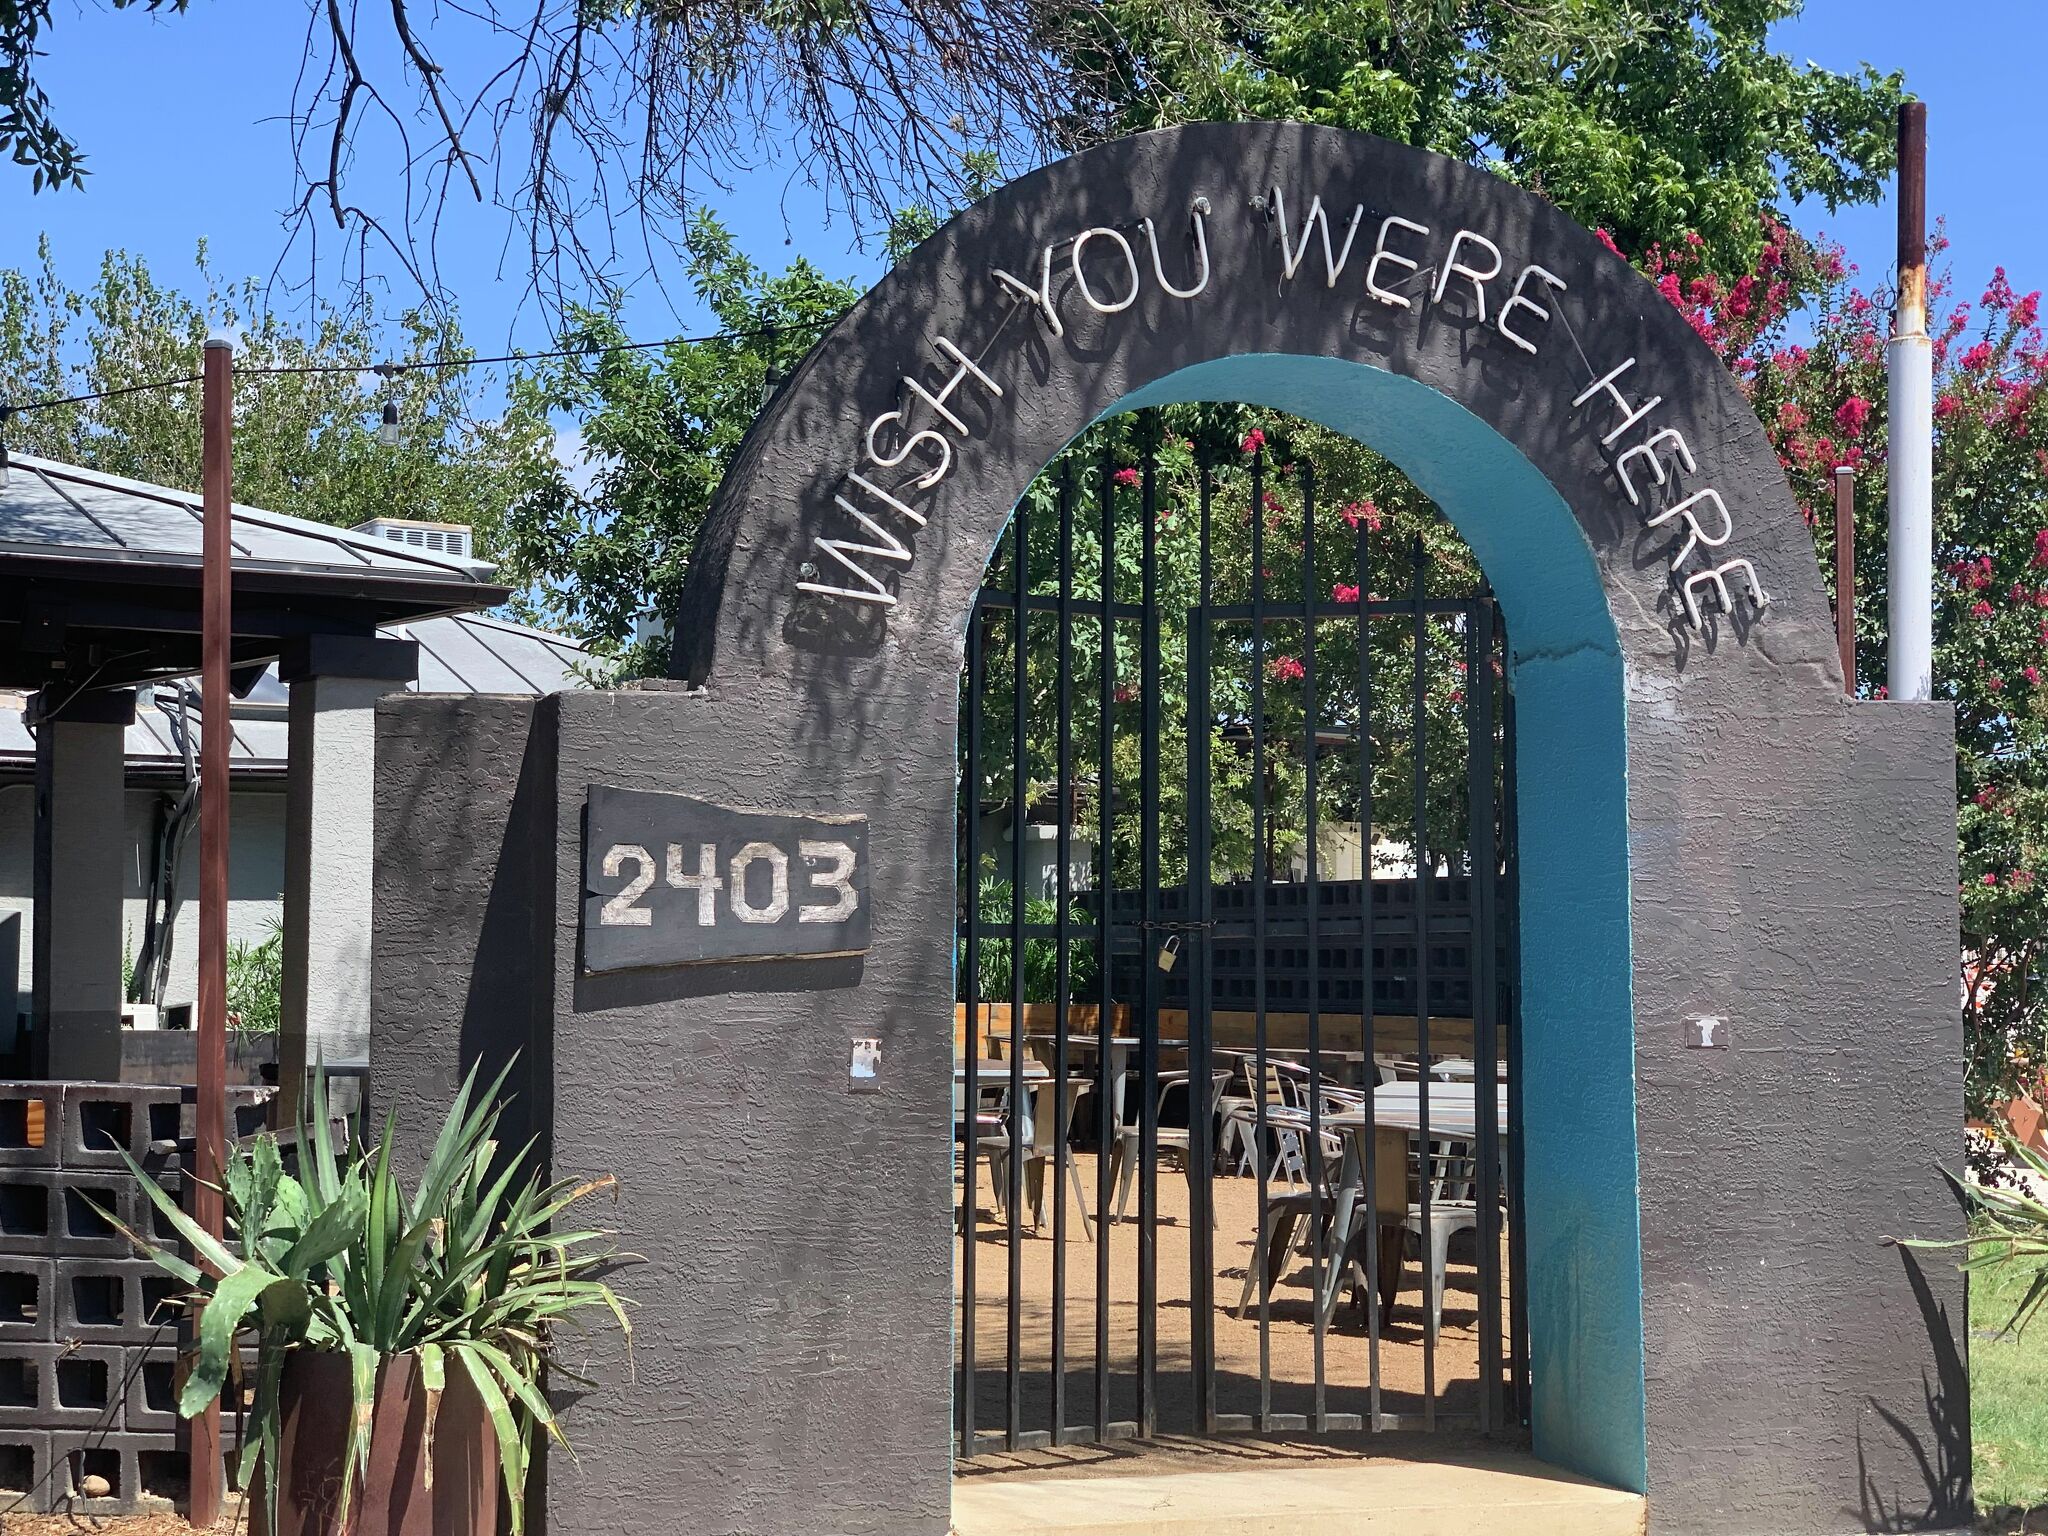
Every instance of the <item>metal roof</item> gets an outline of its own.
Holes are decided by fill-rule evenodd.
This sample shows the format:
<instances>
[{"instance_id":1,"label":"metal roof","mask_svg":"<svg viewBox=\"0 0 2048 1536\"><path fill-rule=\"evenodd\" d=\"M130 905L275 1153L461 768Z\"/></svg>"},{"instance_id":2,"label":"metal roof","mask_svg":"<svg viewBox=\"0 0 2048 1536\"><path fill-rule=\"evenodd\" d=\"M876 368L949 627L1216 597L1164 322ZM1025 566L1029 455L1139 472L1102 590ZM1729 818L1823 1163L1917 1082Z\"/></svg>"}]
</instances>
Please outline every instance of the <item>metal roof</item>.
<instances>
[{"instance_id":1,"label":"metal roof","mask_svg":"<svg viewBox=\"0 0 2048 1536\"><path fill-rule=\"evenodd\" d=\"M27 455L11 455L8 482L0 488L0 549L130 559L157 564L197 564L203 555L201 498L189 493ZM493 570L489 563L429 553L387 539L235 503L231 521L235 568L368 570L406 576L487 582Z\"/></svg>"},{"instance_id":2,"label":"metal roof","mask_svg":"<svg viewBox=\"0 0 2048 1536\"><path fill-rule=\"evenodd\" d=\"M189 493L29 456L13 459L0 493L0 687L38 689L89 678L94 687L127 686L190 675L199 669L202 627L203 514L199 499ZM356 634L494 607L508 598L486 562L237 504L232 510L233 586L231 656L237 669L276 658L291 639L320 634ZM449 648L467 655L473 648L456 636Z\"/></svg>"},{"instance_id":3,"label":"metal roof","mask_svg":"<svg viewBox=\"0 0 2048 1536\"><path fill-rule=\"evenodd\" d=\"M460 615L386 627L384 634L415 640L420 648L420 678L411 691L438 693L545 694L585 686L575 669L585 658L580 646L562 637L483 615ZM231 760L235 773L281 772L287 757L286 691L272 667L247 701L238 701L233 709ZM129 773L183 770L174 714L157 707L146 689L139 698L135 722L125 732ZM34 746L20 707L25 697L0 695L0 776L14 777L33 768Z\"/></svg>"}]
</instances>

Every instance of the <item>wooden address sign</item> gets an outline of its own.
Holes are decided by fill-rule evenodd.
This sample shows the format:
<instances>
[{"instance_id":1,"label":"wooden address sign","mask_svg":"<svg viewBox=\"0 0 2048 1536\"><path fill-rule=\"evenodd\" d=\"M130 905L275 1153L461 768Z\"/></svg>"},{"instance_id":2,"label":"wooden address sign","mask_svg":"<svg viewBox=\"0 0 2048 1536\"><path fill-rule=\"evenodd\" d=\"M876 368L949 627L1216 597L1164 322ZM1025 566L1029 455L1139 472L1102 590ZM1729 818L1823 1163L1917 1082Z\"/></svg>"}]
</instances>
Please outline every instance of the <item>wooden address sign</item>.
<instances>
[{"instance_id":1,"label":"wooden address sign","mask_svg":"<svg viewBox=\"0 0 2048 1536\"><path fill-rule=\"evenodd\" d=\"M582 967L591 972L721 961L852 955L865 952L870 939L866 817L849 815L809 816L732 809L682 794L591 785L588 790L583 847Z\"/></svg>"}]
</instances>

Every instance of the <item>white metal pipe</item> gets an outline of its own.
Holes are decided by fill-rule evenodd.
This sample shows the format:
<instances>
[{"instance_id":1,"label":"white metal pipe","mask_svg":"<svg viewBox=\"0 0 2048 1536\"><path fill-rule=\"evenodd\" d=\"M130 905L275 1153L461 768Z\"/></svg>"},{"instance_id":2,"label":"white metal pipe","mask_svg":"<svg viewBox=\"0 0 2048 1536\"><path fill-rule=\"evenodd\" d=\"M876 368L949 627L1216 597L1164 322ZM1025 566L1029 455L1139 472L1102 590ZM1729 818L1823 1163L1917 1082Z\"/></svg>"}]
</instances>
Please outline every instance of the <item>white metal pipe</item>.
<instances>
[{"instance_id":1,"label":"white metal pipe","mask_svg":"<svg viewBox=\"0 0 2048 1536\"><path fill-rule=\"evenodd\" d=\"M1922 322L1915 333L1893 335L1887 347L1889 518L1888 551L1888 673L1890 698L1929 699L1932 685L1933 552L1933 370L1932 345Z\"/></svg>"}]
</instances>

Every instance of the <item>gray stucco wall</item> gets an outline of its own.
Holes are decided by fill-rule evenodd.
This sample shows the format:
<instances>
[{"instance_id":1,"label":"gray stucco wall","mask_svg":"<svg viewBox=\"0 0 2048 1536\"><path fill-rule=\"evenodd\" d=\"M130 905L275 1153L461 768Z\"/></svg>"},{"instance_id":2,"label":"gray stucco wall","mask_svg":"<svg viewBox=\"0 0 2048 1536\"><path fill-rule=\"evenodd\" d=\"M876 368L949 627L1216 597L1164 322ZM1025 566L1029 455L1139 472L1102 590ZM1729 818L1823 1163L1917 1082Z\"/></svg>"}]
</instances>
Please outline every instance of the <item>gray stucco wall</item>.
<instances>
[{"instance_id":1,"label":"gray stucco wall","mask_svg":"<svg viewBox=\"0 0 2048 1536\"><path fill-rule=\"evenodd\" d=\"M706 531L677 628L677 671L707 686L701 697L657 690L554 699L552 944L509 928L525 959L485 945L480 919L509 743L471 759L479 807L379 805L378 1052L384 1052L387 964L403 990L399 1034L451 1012L484 972L545 960L552 981L555 1171L618 1173L624 1245L647 1258L627 1287L641 1300L632 1378L619 1342L600 1336L580 1363L602 1383L569 1417L580 1460L550 1469L554 1531L621 1534L661 1523L745 1533L945 1531L950 1363L949 1118L954 732L962 627L973 587L1020 491L1075 431L1152 380L1240 353L1343 356L1423 383L1520 448L1577 525L1568 555L1595 570L1592 627L1561 576L1551 603L1512 566L1519 505L1474 546L1503 590L1518 670L1601 650L1619 678L1626 739L1626 932L1634 1024L1616 1100L1527 1110L1567 1150L1575 1114L1635 1110L1641 1294L1613 1294L1612 1231L1589 1269L1544 1274L1595 1331L1641 1329L1637 1435L1658 1531L1817 1533L1937 1525L1960 1518L1966 1493L1967 1408L1955 1361L1963 1290L1944 1263L1916 1272L1882 1237L1956 1232L1934 1170L1958 1152L1960 1108L1951 747L1944 708L1845 702L1811 543L1748 404L1674 311L1556 211L1479 172L1355 135L1262 123L1125 140L1028 177L946 226L819 345L748 440ZM866 958L581 977L575 963L580 804L589 782L682 791L742 807L867 813L875 888L873 945ZM1272 231L1247 205L1278 183L1295 201L1366 202L1365 242L1385 212L1477 231L1566 279L1581 327L1529 359L1436 307L1389 322L1355 280L1281 279ZM855 532L835 503L868 421L901 405L901 375L942 383L941 335L977 350L1013 403L999 410L975 393L950 474L927 497L888 611L796 594L814 538ZM1577 336L1602 359L1632 357L1722 494L1772 606L1690 627L1666 587L1669 533L1646 534L1574 394L1589 381ZM1064 290L1062 338L1004 299L993 266L1034 277L1041 247L1090 226L1178 220L1203 193L1218 284L1194 312L1146 279L1128 312L1092 316ZM407 699L381 720L380 765L397 733L478 728ZM880 1093L846 1093L848 1039L884 1038ZM1574 814L1569 754L1552 781L1523 796L1524 816ZM1731 1049L1685 1050L1685 1020L1706 1011L1728 1019ZM432 991L406 968L421 926L444 936ZM1435 495L1430 444L1377 442ZM509 888L529 893L538 878L522 849ZM435 886L451 890L445 923L425 903Z\"/></svg>"},{"instance_id":2,"label":"gray stucco wall","mask_svg":"<svg viewBox=\"0 0 2048 1536\"><path fill-rule=\"evenodd\" d=\"M550 1059L553 843L552 714L546 701L526 696L390 694L378 701L372 959L376 1003L369 1094L378 1117L395 1111L402 1153L416 1166L424 1157L466 1073L474 1069L485 1084L509 1067L501 1140L510 1150L545 1132Z\"/></svg>"}]
</instances>

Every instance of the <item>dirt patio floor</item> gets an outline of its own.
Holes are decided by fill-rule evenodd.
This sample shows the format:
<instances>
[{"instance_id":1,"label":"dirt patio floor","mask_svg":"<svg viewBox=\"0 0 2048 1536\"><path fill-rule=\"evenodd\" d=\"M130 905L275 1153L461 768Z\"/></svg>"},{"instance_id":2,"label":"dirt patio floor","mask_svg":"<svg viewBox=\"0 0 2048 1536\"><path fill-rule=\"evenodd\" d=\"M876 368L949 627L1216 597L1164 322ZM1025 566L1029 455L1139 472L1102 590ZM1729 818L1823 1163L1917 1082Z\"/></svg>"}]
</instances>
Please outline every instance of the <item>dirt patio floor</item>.
<instances>
[{"instance_id":1,"label":"dirt patio floor","mask_svg":"<svg viewBox=\"0 0 2048 1536\"><path fill-rule=\"evenodd\" d=\"M1216 1407L1218 1414L1259 1413L1262 1341L1256 1296L1242 1320L1233 1317L1256 1236L1257 1180L1219 1176L1215 1180L1214 1260ZM1157 1425L1162 1434L1197 1434L1191 1352L1189 1186L1184 1172L1168 1163L1158 1178L1156 1392ZM1006 1427L1009 1245L1004 1222L996 1213L985 1164L977 1182L975 1427L981 1433ZM1020 1428L1051 1429L1054 1240L1050 1194L1042 1230L1024 1228L1019 1247ZM1317 1374L1309 1259L1293 1254L1271 1296L1263 1344L1274 1414L1312 1414ZM1080 1206L1066 1185L1064 1346L1068 1425L1093 1423L1095 1405L1097 1245L1081 1231ZM1434 1402L1440 1415L1477 1415L1477 1279L1470 1237L1452 1244L1442 1325L1433 1359ZM1108 1351L1111 1421L1136 1421L1139 1231L1133 1190L1129 1221L1108 1226L1110 1265ZM1422 1414L1428 1401L1421 1265L1411 1257L1378 1350L1382 1413ZM1344 1300L1334 1313L1321 1345L1324 1405L1331 1414L1369 1412L1372 1353L1362 1310ZM1093 1153L1075 1153L1092 1221L1097 1177ZM955 1295L957 1336L961 1243L955 1239Z\"/></svg>"}]
</instances>

